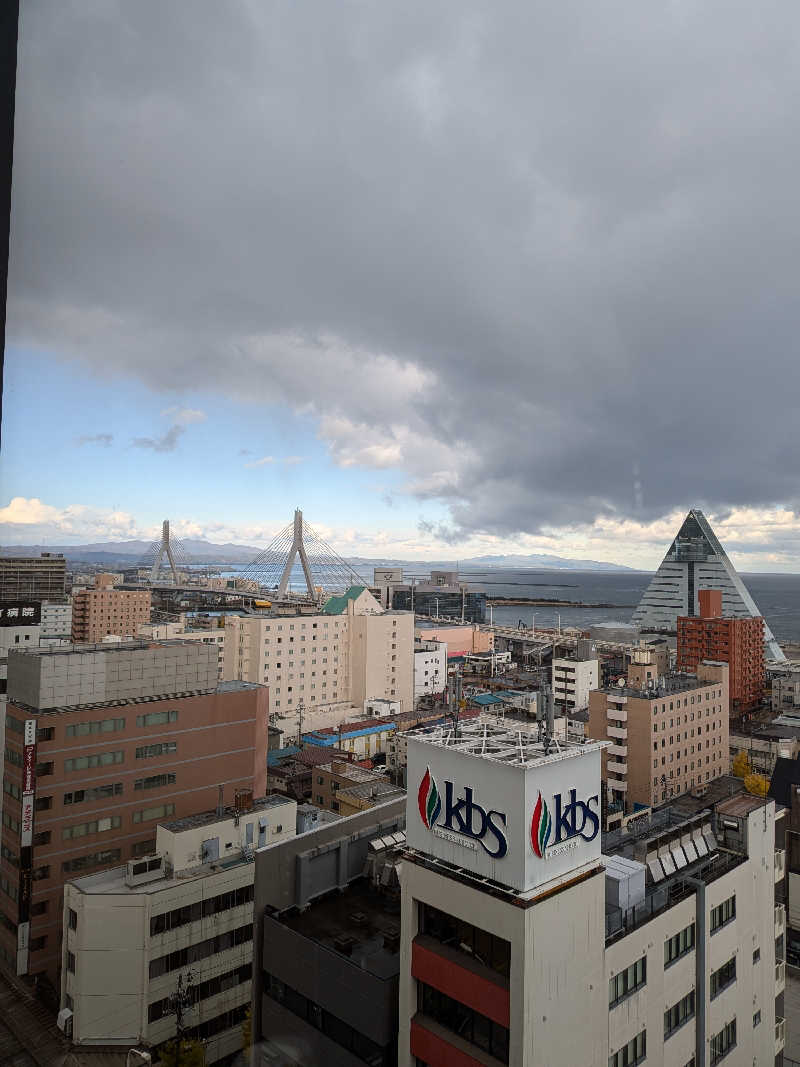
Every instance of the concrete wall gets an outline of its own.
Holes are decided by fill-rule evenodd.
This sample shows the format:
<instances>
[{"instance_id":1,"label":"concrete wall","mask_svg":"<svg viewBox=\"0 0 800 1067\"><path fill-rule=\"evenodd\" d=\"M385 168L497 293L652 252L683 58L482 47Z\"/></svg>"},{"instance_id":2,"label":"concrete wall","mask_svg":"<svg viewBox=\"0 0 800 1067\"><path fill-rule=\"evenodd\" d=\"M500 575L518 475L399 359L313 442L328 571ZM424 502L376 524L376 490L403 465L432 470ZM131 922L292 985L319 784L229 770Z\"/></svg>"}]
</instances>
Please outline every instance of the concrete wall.
<instances>
[{"instance_id":1,"label":"concrete wall","mask_svg":"<svg viewBox=\"0 0 800 1067\"><path fill-rule=\"evenodd\" d=\"M8 698L41 709L215 688L218 680L216 647L176 641L145 648L123 648L103 651L85 650L26 656L14 651L9 652L8 679Z\"/></svg>"},{"instance_id":2,"label":"concrete wall","mask_svg":"<svg viewBox=\"0 0 800 1067\"><path fill-rule=\"evenodd\" d=\"M476 625L425 627L417 630L417 635L424 640L442 642L446 644L450 656L491 651L494 647L494 637L493 633L481 629Z\"/></svg>"}]
</instances>

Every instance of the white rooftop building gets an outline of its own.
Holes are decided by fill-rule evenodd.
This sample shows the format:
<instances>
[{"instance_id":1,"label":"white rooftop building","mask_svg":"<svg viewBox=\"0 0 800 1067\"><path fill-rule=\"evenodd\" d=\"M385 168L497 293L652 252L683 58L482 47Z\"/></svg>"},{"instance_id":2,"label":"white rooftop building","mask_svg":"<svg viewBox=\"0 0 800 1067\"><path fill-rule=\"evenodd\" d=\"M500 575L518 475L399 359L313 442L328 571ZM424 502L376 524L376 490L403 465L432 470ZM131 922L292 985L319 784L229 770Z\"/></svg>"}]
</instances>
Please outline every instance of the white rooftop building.
<instances>
[{"instance_id":1,"label":"white rooftop building","mask_svg":"<svg viewBox=\"0 0 800 1067\"><path fill-rule=\"evenodd\" d=\"M190 978L196 1000L186 1016L189 1035L205 1043L206 1063L212 1063L242 1048L242 1023L250 1003L252 962L254 850L296 836L296 802L276 795L254 802L244 794L236 811L211 812L163 823L157 827L156 854L66 884L64 894L61 1018L76 1044L156 1048L175 1036L175 1016L169 1014L169 997Z\"/></svg>"}]
</instances>

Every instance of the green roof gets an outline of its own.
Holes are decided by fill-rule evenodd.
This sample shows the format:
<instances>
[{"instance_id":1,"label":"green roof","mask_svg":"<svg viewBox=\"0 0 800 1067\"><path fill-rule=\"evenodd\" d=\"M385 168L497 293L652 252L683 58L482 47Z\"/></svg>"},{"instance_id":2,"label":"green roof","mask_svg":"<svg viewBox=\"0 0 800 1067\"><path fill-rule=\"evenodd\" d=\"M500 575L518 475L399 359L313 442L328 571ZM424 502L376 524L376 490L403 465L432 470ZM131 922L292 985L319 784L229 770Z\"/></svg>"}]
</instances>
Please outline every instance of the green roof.
<instances>
[{"instance_id":1,"label":"green roof","mask_svg":"<svg viewBox=\"0 0 800 1067\"><path fill-rule=\"evenodd\" d=\"M362 585L353 585L341 596L335 596L330 598L325 604L322 609L323 614L332 615L339 615L345 612L347 607L348 602L357 599L367 588Z\"/></svg>"}]
</instances>

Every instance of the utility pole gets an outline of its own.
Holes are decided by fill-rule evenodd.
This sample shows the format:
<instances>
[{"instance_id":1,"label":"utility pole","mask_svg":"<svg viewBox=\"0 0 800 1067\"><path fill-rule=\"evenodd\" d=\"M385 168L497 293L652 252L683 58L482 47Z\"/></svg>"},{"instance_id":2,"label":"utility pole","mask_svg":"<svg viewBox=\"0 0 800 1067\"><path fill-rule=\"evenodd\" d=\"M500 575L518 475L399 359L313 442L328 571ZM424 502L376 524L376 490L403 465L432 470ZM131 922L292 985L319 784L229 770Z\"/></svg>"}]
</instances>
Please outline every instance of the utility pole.
<instances>
[{"instance_id":1,"label":"utility pole","mask_svg":"<svg viewBox=\"0 0 800 1067\"><path fill-rule=\"evenodd\" d=\"M304 702L301 700L297 707L298 717L298 747L302 747L302 724L304 708Z\"/></svg>"},{"instance_id":2,"label":"utility pole","mask_svg":"<svg viewBox=\"0 0 800 1067\"><path fill-rule=\"evenodd\" d=\"M177 982L176 990L169 998L169 1006L166 1014L176 1016L176 1044L175 1067L180 1067L181 1055L181 1047L184 1040L186 1029L184 1019L186 1014L193 1004L193 975L189 969L184 983L183 976L179 974Z\"/></svg>"}]
</instances>

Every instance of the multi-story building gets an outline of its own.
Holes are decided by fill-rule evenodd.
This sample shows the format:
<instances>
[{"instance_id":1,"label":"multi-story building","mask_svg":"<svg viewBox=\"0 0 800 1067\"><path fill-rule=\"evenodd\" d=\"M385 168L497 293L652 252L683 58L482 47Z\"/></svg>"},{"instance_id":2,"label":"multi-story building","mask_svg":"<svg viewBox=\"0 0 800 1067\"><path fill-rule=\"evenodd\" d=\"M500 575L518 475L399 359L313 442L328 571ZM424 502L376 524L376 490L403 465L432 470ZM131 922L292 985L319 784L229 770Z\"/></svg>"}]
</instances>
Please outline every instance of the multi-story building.
<instances>
[{"instance_id":1,"label":"multi-story building","mask_svg":"<svg viewBox=\"0 0 800 1067\"><path fill-rule=\"evenodd\" d=\"M603 777L607 787L608 802L612 809L628 812L640 807L650 807L701 786L729 771L728 664L708 661L698 664L696 674L671 674L643 683L631 668L627 683L594 691L590 696L586 735L593 739L611 743L603 753Z\"/></svg>"},{"instance_id":2,"label":"multi-story building","mask_svg":"<svg viewBox=\"0 0 800 1067\"><path fill-rule=\"evenodd\" d=\"M771 687L771 705L773 712L777 715L788 712L800 712L800 663L793 662L786 670L768 671L768 676Z\"/></svg>"},{"instance_id":3,"label":"multi-story building","mask_svg":"<svg viewBox=\"0 0 800 1067\"><path fill-rule=\"evenodd\" d=\"M399 894L395 849L403 844L406 807L405 796L318 828L301 837L259 851L256 855L253 960L253 1039L258 1067L275 1064L329 1065L333 1067L392 1067L397 1061L399 944Z\"/></svg>"},{"instance_id":4,"label":"multi-story building","mask_svg":"<svg viewBox=\"0 0 800 1067\"><path fill-rule=\"evenodd\" d=\"M301 706L305 720L314 711L313 727L334 726L353 715L353 707L362 708L366 699L381 697L400 701L403 710L413 710L413 616L407 612L385 611L364 587L353 587L342 596L330 598L320 614L226 616L225 675L269 685L271 710L287 734L298 735Z\"/></svg>"},{"instance_id":5,"label":"multi-story building","mask_svg":"<svg viewBox=\"0 0 800 1067\"><path fill-rule=\"evenodd\" d=\"M494 649L494 634L488 630L482 630L477 624L448 626L423 623L416 626L416 636L419 640L440 642L446 644L448 657L490 652Z\"/></svg>"},{"instance_id":6,"label":"multi-story building","mask_svg":"<svg viewBox=\"0 0 800 1067\"><path fill-rule=\"evenodd\" d=\"M446 691L448 683L447 662L447 646L443 642L427 641L416 639L414 647L414 697L415 701L423 697L428 697L441 694Z\"/></svg>"},{"instance_id":7,"label":"multi-story building","mask_svg":"<svg viewBox=\"0 0 800 1067\"><path fill-rule=\"evenodd\" d=\"M138 637L158 640L177 639L184 641L196 640L206 644L215 645L218 651L218 676L220 680L224 680L224 645L225 639L224 618L220 618L221 625L212 628L204 627L196 629L187 628L188 620L183 622L155 623L147 623L139 625L137 632Z\"/></svg>"},{"instance_id":8,"label":"multi-story building","mask_svg":"<svg viewBox=\"0 0 800 1067\"><path fill-rule=\"evenodd\" d=\"M0 556L0 601L33 600L64 600L66 588L66 561L62 554L43 553L35 557L16 557Z\"/></svg>"},{"instance_id":9,"label":"multi-story building","mask_svg":"<svg viewBox=\"0 0 800 1067\"><path fill-rule=\"evenodd\" d=\"M204 1042L205 1063L214 1063L243 1047L242 1023L251 999L254 863L254 849L295 837L297 803L280 796L257 800L242 794L237 805L158 824L154 854L65 883L64 891L61 1000L62 1020L76 1045L99 1045L159 1049L176 1036L176 1018L168 1009L179 980L192 992L185 1022L189 1035Z\"/></svg>"},{"instance_id":10,"label":"multi-story building","mask_svg":"<svg viewBox=\"0 0 800 1067\"><path fill-rule=\"evenodd\" d=\"M136 637L140 625L150 621L150 594L148 590L130 591L113 588L111 574L96 574L95 587L74 593L72 607L72 639L74 643L94 643L102 641L105 636Z\"/></svg>"},{"instance_id":11,"label":"multi-story building","mask_svg":"<svg viewBox=\"0 0 800 1067\"><path fill-rule=\"evenodd\" d=\"M409 736L409 785L405 849L400 877L402 891L398 1055L399 1067L451 1064L511 1064L520 1067L581 1064L585 1067L624 1067L646 1061L668 1067L773 1064L783 1049L785 1025L781 1010L786 966L775 954L785 932L784 908L775 906L775 807L772 801L740 794L688 818L670 807L603 839L600 826L600 743L546 747L532 737L466 725L458 738L448 730L421 731Z\"/></svg>"},{"instance_id":12,"label":"multi-story building","mask_svg":"<svg viewBox=\"0 0 800 1067\"><path fill-rule=\"evenodd\" d=\"M553 693L556 709L562 715L571 716L574 712L586 709L589 703L589 693L599 686L599 664L596 658L581 659L553 658L552 667Z\"/></svg>"},{"instance_id":13,"label":"multi-story building","mask_svg":"<svg viewBox=\"0 0 800 1067\"><path fill-rule=\"evenodd\" d=\"M61 642L66 643L71 642L72 626L72 606L70 602L44 601L41 605L41 641L48 644Z\"/></svg>"},{"instance_id":14,"label":"multi-story building","mask_svg":"<svg viewBox=\"0 0 800 1067\"><path fill-rule=\"evenodd\" d=\"M0 863L0 956L20 974L45 975L56 989L60 959L61 897L64 882L77 873L112 866L153 851L156 823L170 816L181 817L214 806L219 790L252 789L260 796L266 792L268 693L263 687L241 682L218 682L216 648L201 644L175 641L86 647L78 651L41 649L10 653L3 780L4 802Z\"/></svg>"},{"instance_id":15,"label":"multi-story building","mask_svg":"<svg viewBox=\"0 0 800 1067\"><path fill-rule=\"evenodd\" d=\"M747 618L760 617L760 612L702 512L698 509L691 509L687 516L634 613L632 622L645 632L676 632L678 617L697 617L699 610L699 592L705 589L721 590L724 617ZM785 662L785 656L768 626L764 623L764 646L769 660Z\"/></svg>"},{"instance_id":16,"label":"multi-story building","mask_svg":"<svg viewBox=\"0 0 800 1067\"><path fill-rule=\"evenodd\" d=\"M392 605L395 609L410 611L433 618L455 619L465 623L484 623L486 615L486 590L459 580L458 571L441 571L433 570L428 581L418 582L411 585L394 586L392 590Z\"/></svg>"},{"instance_id":17,"label":"multi-story building","mask_svg":"<svg viewBox=\"0 0 800 1067\"><path fill-rule=\"evenodd\" d=\"M764 623L761 617L722 617L722 594L720 590L702 589L698 595L700 616L680 616L677 620L677 670L692 671L705 658L729 663L729 690L730 708L732 712L749 711L763 702L765 675L764 640Z\"/></svg>"}]
</instances>

